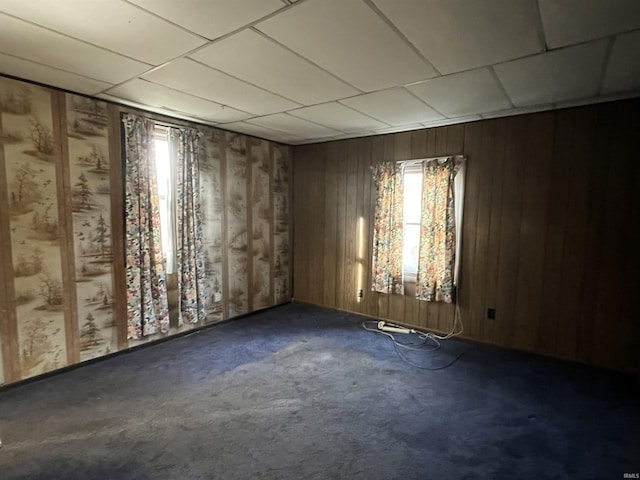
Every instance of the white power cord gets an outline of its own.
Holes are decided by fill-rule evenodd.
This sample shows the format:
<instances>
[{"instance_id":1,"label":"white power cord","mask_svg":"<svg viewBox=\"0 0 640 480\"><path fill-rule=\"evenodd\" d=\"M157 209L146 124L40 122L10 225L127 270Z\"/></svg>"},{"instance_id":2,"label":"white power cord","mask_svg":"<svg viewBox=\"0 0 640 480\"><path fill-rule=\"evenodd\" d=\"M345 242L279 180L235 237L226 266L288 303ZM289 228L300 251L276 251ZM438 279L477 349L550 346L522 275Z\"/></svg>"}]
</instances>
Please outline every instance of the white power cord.
<instances>
[{"instance_id":1,"label":"white power cord","mask_svg":"<svg viewBox=\"0 0 640 480\"><path fill-rule=\"evenodd\" d=\"M428 370L438 370L446 368L452 365L469 349L463 351L447 364L436 367L428 367L416 364L410 361L401 354L398 347L410 350L419 350L427 352L438 350L441 346L440 340L446 340L458 336L463 333L464 329L461 317L459 306L456 300L454 315L454 321L451 329L446 335L441 335L431 332L423 332L410 328L400 326L382 321L377 322L376 328L369 327L366 323L375 323L375 321L368 321L362 322L362 326L365 330L384 335L391 339L397 354L403 361L417 368ZM410 344L399 342L396 338L393 333L412 334L419 334L418 337L423 342L418 344ZM431 348L425 349L428 342L433 342Z\"/></svg>"}]
</instances>

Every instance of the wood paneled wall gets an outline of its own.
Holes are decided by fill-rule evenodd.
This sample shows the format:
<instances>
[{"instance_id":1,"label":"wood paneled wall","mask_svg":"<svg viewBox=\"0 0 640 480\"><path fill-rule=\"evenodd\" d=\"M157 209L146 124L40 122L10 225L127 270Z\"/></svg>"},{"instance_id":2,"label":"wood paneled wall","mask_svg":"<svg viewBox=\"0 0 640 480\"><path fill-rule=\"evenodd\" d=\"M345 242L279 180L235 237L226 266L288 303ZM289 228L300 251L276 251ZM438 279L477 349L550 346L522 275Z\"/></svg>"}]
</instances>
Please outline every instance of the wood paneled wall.
<instances>
[{"instance_id":1,"label":"wood paneled wall","mask_svg":"<svg viewBox=\"0 0 640 480\"><path fill-rule=\"evenodd\" d=\"M640 100L630 100L470 123L430 129L294 147L294 299L391 320L404 324L444 332L452 327L454 306L420 301L410 296L379 294L370 290L371 249L374 196L369 166L376 163L463 153L468 159L464 211L459 306L465 330L462 338L628 371L640 371L637 341L640 337L639 317L635 300L638 290L638 221L640 185ZM496 319L486 319L488 307L496 308ZM363 298L357 298L358 288L363 288Z\"/></svg>"},{"instance_id":2,"label":"wood paneled wall","mask_svg":"<svg viewBox=\"0 0 640 480\"><path fill-rule=\"evenodd\" d=\"M195 328L289 301L291 296L290 148L263 140L115 105L106 102L0 76L0 386ZM126 299L121 127L121 112L135 112L165 123L195 126L202 135L200 146L200 199L202 207L205 274L206 319L202 323L177 326L177 276L168 277L171 323L169 333L128 340Z\"/></svg>"}]
</instances>

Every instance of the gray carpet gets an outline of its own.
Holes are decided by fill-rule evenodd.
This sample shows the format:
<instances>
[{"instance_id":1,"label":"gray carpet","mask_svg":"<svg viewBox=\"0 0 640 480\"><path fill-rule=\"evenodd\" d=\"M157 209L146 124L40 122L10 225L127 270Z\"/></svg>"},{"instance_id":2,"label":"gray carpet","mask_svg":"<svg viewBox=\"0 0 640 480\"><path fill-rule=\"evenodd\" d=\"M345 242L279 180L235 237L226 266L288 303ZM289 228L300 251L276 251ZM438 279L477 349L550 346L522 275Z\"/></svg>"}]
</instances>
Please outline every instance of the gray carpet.
<instances>
[{"instance_id":1,"label":"gray carpet","mask_svg":"<svg viewBox=\"0 0 640 480\"><path fill-rule=\"evenodd\" d=\"M295 303L222 324L175 340L120 355L27 384L0 390L0 477L4 479L435 479L487 478L492 479L617 479L640 470L640 399L638 378L505 350L448 340L438 352L400 350L410 364L400 358L389 339L361 329L362 317ZM462 352L460 359L444 370L424 370L413 365L437 368L453 361Z\"/></svg>"}]
</instances>

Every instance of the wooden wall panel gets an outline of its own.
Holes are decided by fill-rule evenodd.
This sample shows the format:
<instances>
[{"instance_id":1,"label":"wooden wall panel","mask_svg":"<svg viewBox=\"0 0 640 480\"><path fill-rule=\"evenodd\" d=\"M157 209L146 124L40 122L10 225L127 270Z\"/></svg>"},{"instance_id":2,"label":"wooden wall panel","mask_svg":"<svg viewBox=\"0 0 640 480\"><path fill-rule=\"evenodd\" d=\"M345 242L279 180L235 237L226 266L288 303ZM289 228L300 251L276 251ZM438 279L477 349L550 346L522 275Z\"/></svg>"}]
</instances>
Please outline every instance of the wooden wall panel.
<instances>
[{"instance_id":1,"label":"wooden wall panel","mask_svg":"<svg viewBox=\"0 0 640 480\"><path fill-rule=\"evenodd\" d=\"M638 290L638 241L634 221L638 207L638 135L640 120L640 99L504 118L418 131L294 147L296 201L294 207L295 240L294 245L295 297L301 300L438 331L449 331L453 320L454 306L416 301L410 297L370 292L371 244L374 198L369 166L382 161L459 154L468 156L464 213L459 304L465 327L464 338L624 370L639 371L640 361L633 342L639 330L633 297ZM325 275L321 284L296 276L311 269L321 267ZM325 225L321 235L314 234L307 222L321 214ZM364 252L358 251L358 234L352 228L364 217ZM361 265L365 266L363 299L356 298ZM496 309L496 320L486 319L488 307Z\"/></svg>"}]
</instances>

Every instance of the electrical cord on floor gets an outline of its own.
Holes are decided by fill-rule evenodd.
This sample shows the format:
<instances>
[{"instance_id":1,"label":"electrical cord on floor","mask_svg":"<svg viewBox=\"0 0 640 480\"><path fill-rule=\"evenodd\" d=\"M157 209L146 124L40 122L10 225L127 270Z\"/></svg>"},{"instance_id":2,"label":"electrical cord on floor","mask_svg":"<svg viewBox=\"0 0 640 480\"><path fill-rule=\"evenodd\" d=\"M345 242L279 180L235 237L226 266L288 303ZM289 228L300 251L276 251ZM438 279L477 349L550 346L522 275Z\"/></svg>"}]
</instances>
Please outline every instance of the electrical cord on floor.
<instances>
[{"instance_id":1,"label":"electrical cord on floor","mask_svg":"<svg viewBox=\"0 0 640 480\"><path fill-rule=\"evenodd\" d=\"M378 321L366 321L362 322L362 326L365 330L384 335L391 339L398 357L406 363L416 368L427 370L441 370L450 367L455 363L466 353L474 348L469 348L461 352L452 360L443 366L431 367L417 364L411 361L402 354L400 348L411 350L417 350L427 352L431 352L440 349L441 345L440 340L446 340L462 334L464 330L461 318L458 304L456 302L454 317L454 322L451 331L444 335L438 335L432 332L419 332L413 329L409 329L411 333L419 333L419 337L423 342L416 344L410 344L399 342L395 336L391 333L367 326L367 323L378 325ZM430 340L432 343L431 348L425 348Z\"/></svg>"}]
</instances>

